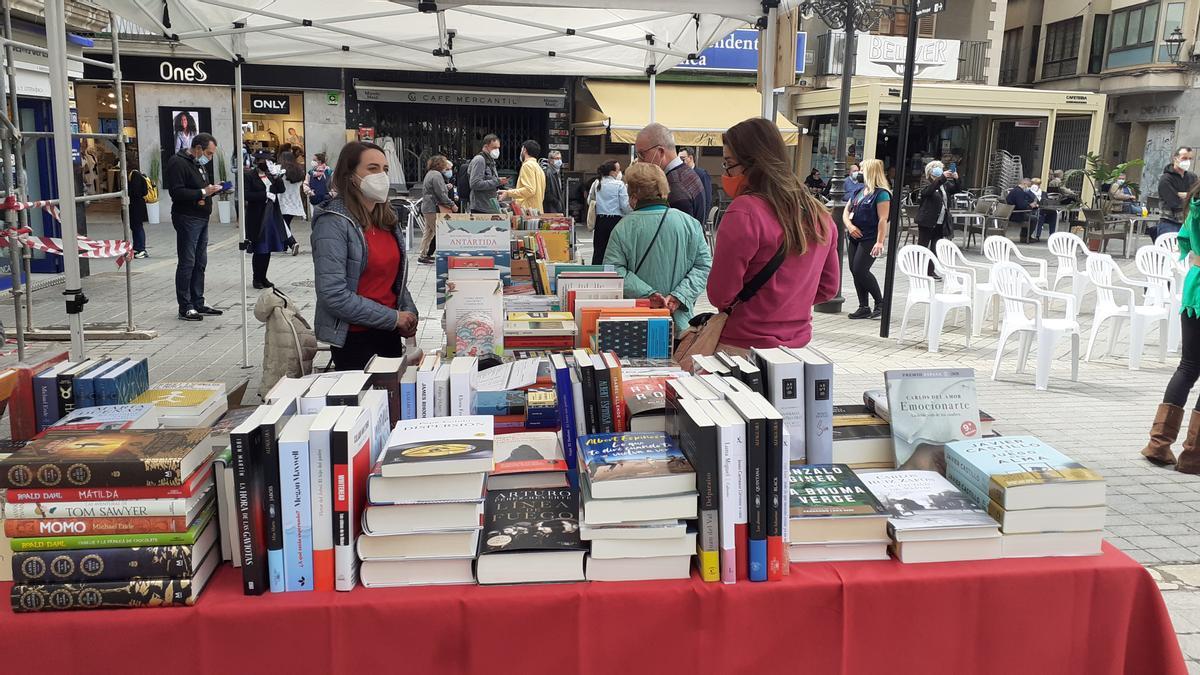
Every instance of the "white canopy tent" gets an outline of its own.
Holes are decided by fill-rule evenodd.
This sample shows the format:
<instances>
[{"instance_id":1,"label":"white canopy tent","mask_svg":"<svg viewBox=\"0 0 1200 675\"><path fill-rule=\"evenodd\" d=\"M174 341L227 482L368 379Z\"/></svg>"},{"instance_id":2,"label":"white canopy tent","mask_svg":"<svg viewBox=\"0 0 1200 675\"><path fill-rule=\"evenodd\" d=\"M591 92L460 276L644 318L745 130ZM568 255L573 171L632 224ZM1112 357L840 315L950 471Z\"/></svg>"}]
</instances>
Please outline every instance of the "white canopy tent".
<instances>
[{"instance_id":1,"label":"white canopy tent","mask_svg":"<svg viewBox=\"0 0 1200 675\"><path fill-rule=\"evenodd\" d=\"M779 11L797 0L430 0L95 0L115 14L146 29L235 64L235 101L242 101L240 66L244 63L445 72L507 73L515 72L589 76L650 75L649 123L655 117L655 75L693 57L734 29L747 23L769 27ZM248 365L248 305L244 254L242 258L243 364ZM763 116L774 119L772 72L767 67L762 78ZM774 53L774 30L764 30L762 54ZM234 106L234 129L241 129L241 104ZM239 224L245 237L244 204L238 204ZM64 220L64 237L74 234L74 223ZM47 0L48 13L62 4L62 0ZM243 195L242 172L237 171L238 195ZM64 211L74 211L64 198ZM82 335L77 342L82 353Z\"/></svg>"}]
</instances>

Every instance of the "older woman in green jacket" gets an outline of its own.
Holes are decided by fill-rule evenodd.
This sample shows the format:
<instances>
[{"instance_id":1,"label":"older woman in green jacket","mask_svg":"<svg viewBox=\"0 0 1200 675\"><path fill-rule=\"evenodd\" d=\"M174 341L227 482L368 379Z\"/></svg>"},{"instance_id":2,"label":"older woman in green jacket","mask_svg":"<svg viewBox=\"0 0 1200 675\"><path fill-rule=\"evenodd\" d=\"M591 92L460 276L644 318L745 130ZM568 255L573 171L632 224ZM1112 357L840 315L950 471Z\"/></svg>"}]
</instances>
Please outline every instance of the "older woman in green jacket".
<instances>
[{"instance_id":1,"label":"older woman in green jacket","mask_svg":"<svg viewBox=\"0 0 1200 675\"><path fill-rule=\"evenodd\" d=\"M604 258L604 264L612 264L624 280L624 294L626 298L651 298L651 306L668 308L672 312L677 334L686 329L693 314L696 300L705 290L712 263L712 256L699 223L691 216L666 205L669 188L665 174L659 166L646 162L637 162L625 172L630 202L635 211L623 217L612 233Z\"/></svg>"}]
</instances>

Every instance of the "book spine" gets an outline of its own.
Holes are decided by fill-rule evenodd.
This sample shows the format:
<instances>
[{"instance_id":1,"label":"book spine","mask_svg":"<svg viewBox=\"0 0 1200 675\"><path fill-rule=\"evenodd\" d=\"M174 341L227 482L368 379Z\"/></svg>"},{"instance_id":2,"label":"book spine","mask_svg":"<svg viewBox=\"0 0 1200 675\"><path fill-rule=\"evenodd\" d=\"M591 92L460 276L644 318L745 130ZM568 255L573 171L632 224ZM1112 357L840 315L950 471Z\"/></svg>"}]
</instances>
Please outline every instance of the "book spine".
<instances>
[{"instance_id":1,"label":"book spine","mask_svg":"<svg viewBox=\"0 0 1200 675\"><path fill-rule=\"evenodd\" d=\"M4 519L52 519L75 518L113 518L185 516L189 509L188 499L179 499L79 502L41 502L5 503L3 509Z\"/></svg>"},{"instance_id":2,"label":"book spine","mask_svg":"<svg viewBox=\"0 0 1200 675\"><path fill-rule=\"evenodd\" d=\"M450 390L450 414L456 416L467 416L472 414L470 402L471 397L470 372L461 372L455 371L451 373Z\"/></svg>"},{"instance_id":3,"label":"book spine","mask_svg":"<svg viewBox=\"0 0 1200 675\"><path fill-rule=\"evenodd\" d=\"M68 551L15 553L11 559L14 583L67 583L113 581L127 581L133 579L172 578L190 578L193 573L193 546L87 549Z\"/></svg>"},{"instance_id":4,"label":"book spine","mask_svg":"<svg viewBox=\"0 0 1200 675\"><path fill-rule=\"evenodd\" d=\"M285 561L283 555L282 507L280 499L280 469L276 425L262 425L260 429L262 433L262 461L258 466L262 468L263 477L265 524L266 557L269 583L271 592L286 592L285 573Z\"/></svg>"},{"instance_id":5,"label":"book spine","mask_svg":"<svg viewBox=\"0 0 1200 675\"><path fill-rule=\"evenodd\" d=\"M311 496L313 591L334 591L334 569L332 501L331 456L330 433L319 433L311 436L309 451L310 469L309 489Z\"/></svg>"},{"instance_id":6,"label":"book spine","mask_svg":"<svg viewBox=\"0 0 1200 675\"><path fill-rule=\"evenodd\" d=\"M36 487L53 488L65 479L77 487L101 487L139 485L143 486L180 485L184 480L180 470L181 460L164 458L144 459L131 457L120 459L110 459L91 461L46 461L40 460L7 464L7 471L0 475L0 488L21 488Z\"/></svg>"},{"instance_id":7,"label":"book spine","mask_svg":"<svg viewBox=\"0 0 1200 675\"><path fill-rule=\"evenodd\" d=\"M406 420L417 419L416 406L416 380L408 382L401 383L401 419Z\"/></svg>"},{"instance_id":8,"label":"book spine","mask_svg":"<svg viewBox=\"0 0 1200 675\"><path fill-rule=\"evenodd\" d=\"M285 591L308 591L313 589L311 502L309 491L310 474L308 442L290 442L280 445L279 455L281 483L280 500L283 524L283 555L285 567Z\"/></svg>"},{"instance_id":9,"label":"book spine","mask_svg":"<svg viewBox=\"0 0 1200 675\"><path fill-rule=\"evenodd\" d=\"M234 478L234 502L237 512L238 534L238 553L242 561L243 590L246 595L260 595L267 589L267 567L266 560L264 488L262 482L263 478L259 470L262 452L261 445L261 428L245 433L231 433L232 463Z\"/></svg>"},{"instance_id":10,"label":"book spine","mask_svg":"<svg viewBox=\"0 0 1200 675\"><path fill-rule=\"evenodd\" d=\"M783 421L794 439L805 439L804 380L804 365L801 361L787 364L767 365L769 375L768 382L769 401L783 417ZM797 441L792 451L791 460L795 462L807 463L803 445Z\"/></svg>"},{"instance_id":11,"label":"book spine","mask_svg":"<svg viewBox=\"0 0 1200 675\"><path fill-rule=\"evenodd\" d=\"M122 534L99 534L95 535L17 538L10 539L13 552L59 550L74 550L90 548L116 548L158 546L178 546L191 545L195 543L192 530L178 533Z\"/></svg>"},{"instance_id":12,"label":"book spine","mask_svg":"<svg viewBox=\"0 0 1200 675\"><path fill-rule=\"evenodd\" d=\"M833 464L832 441L833 406L832 399L832 387L833 369L831 363L806 363L804 367L805 377L805 420L804 455L808 464ZM792 440L793 444L800 440L793 436Z\"/></svg>"},{"instance_id":13,"label":"book spine","mask_svg":"<svg viewBox=\"0 0 1200 675\"><path fill-rule=\"evenodd\" d=\"M9 503L46 502L50 501L59 502L90 502L140 500L164 500L190 497L194 492L190 485L177 486L84 488L22 489L9 489L4 499Z\"/></svg>"},{"instance_id":14,"label":"book spine","mask_svg":"<svg viewBox=\"0 0 1200 675\"><path fill-rule=\"evenodd\" d=\"M106 405L110 405L109 401L115 398L115 391L113 384L115 375L109 372L101 375L96 378L93 384L94 390L94 404L98 406Z\"/></svg>"},{"instance_id":15,"label":"book spine","mask_svg":"<svg viewBox=\"0 0 1200 675\"><path fill-rule=\"evenodd\" d=\"M345 432L334 432L331 439L331 479L332 509L331 513L334 556L335 589L340 590L352 590L353 584L348 588L343 587L344 570L348 567L352 567L352 561L347 561L347 555L351 558L355 557L350 508L351 508L349 451L350 441L349 434Z\"/></svg>"},{"instance_id":16,"label":"book spine","mask_svg":"<svg viewBox=\"0 0 1200 675\"><path fill-rule=\"evenodd\" d=\"M434 388L434 378L436 373L431 370L419 371L417 377L417 399L416 403L417 411L417 418L429 418L434 416L434 405L435 401Z\"/></svg>"},{"instance_id":17,"label":"book spine","mask_svg":"<svg viewBox=\"0 0 1200 675\"><path fill-rule=\"evenodd\" d=\"M779 513L781 525L781 558L782 576L790 576L790 557L789 552L790 534L790 450L791 438L786 426L783 426L783 445L780 455L781 464L780 468L782 496L780 500Z\"/></svg>"},{"instance_id":18,"label":"book spine","mask_svg":"<svg viewBox=\"0 0 1200 675\"><path fill-rule=\"evenodd\" d=\"M609 367L609 396L611 403L614 433L628 431L628 416L622 394L622 374L621 367Z\"/></svg>"},{"instance_id":19,"label":"book spine","mask_svg":"<svg viewBox=\"0 0 1200 675\"><path fill-rule=\"evenodd\" d=\"M138 534L185 531L189 526L184 516L169 517L84 518L22 519L4 519L4 532L9 538L66 535L105 534Z\"/></svg>"},{"instance_id":20,"label":"book spine","mask_svg":"<svg viewBox=\"0 0 1200 675\"><path fill-rule=\"evenodd\" d=\"M578 438L574 408L573 393L571 383L569 366L555 369L556 404L559 414L562 446L567 466L567 475L570 485L574 489L578 489L577 452L577 442Z\"/></svg>"},{"instance_id":21,"label":"book spine","mask_svg":"<svg viewBox=\"0 0 1200 675\"><path fill-rule=\"evenodd\" d=\"M647 321L647 334L646 357L652 359L665 359L670 358L671 340L671 319L662 319L652 318Z\"/></svg>"},{"instance_id":22,"label":"book spine","mask_svg":"<svg viewBox=\"0 0 1200 675\"><path fill-rule=\"evenodd\" d=\"M767 580L774 581L781 579L787 554L782 535L782 510L786 495L786 483L782 471L784 465L783 452L783 438L784 422L777 419L768 419L766 423L766 479L767 559Z\"/></svg>"},{"instance_id":23,"label":"book spine","mask_svg":"<svg viewBox=\"0 0 1200 675\"><path fill-rule=\"evenodd\" d=\"M608 371L597 370L594 377L597 406L597 433L615 433L611 384Z\"/></svg>"},{"instance_id":24,"label":"book spine","mask_svg":"<svg viewBox=\"0 0 1200 675\"><path fill-rule=\"evenodd\" d=\"M973 480L963 474L948 469L946 477L949 482L966 495L981 509L988 510L992 501L989 495L986 491L981 491Z\"/></svg>"},{"instance_id":25,"label":"book spine","mask_svg":"<svg viewBox=\"0 0 1200 675\"><path fill-rule=\"evenodd\" d=\"M388 395L389 413L392 427L401 419L401 407L400 374L392 372L387 373L377 373L372 375L368 385L371 388L385 390ZM349 405L358 405L357 401Z\"/></svg>"},{"instance_id":26,"label":"book spine","mask_svg":"<svg viewBox=\"0 0 1200 675\"><path fill-rule=\"evenodd\" d=\"M736 427L723 427L720 432L719 474L720 478L720 556L721 582L729 584L736 583L737 578L736 533L738 493L736 486L737 476L736 460L738 437ZM740 440L744 448L744 437Z\"/></svg>"},{"instance_id":27,"label":"book spine","mask_svg":"<svg viewBox=\"0 0 1200 675\"><path fill-rule=\"evenodd\" d=\"M449 378L445 379L437 378L434 383L434 393L435 399L432 414L435 417L445 417L450 415L450 393Z\"/></svg>"},{"instance_id":28,"label":"book spine","mask_svg":"<svg viewBox=\"0 0 1200 675\"><path fill-rule=\"evenodd\" d=\"M59 373L56 378L57 420L67 415L75 409L74 380L76 376Z\"/></svg>"},{"instance_id":29,"label":"book spine","mask_svg":"<svg viewBox=\"0 0 1200 675\"><path fill-rule=\"evenodd\" d=\"M227 453L214 459L212 465L213 472L216 477L214 489L220 530L218 539L222 562L232 560L232 551L235 546L233 533L227 525L227 516L234 510L232 490L223 478L227 467Z\"/></svg>"},{"instance_id":30,"label":"book spine","mask_svg":"<svg viewBox=\"0 0 1200 675\"><path fill-rule=\"evenodd\" d=\"M590 365L585 366L579 366L579 373L584 401L585 423L585 434L591 434L600 433L598 405L596 397L596 374L594 368Z\"/></svg>"},{"instance_id":31,"label":"book spine","mask_svg":"<svg viewBox=\"0 0 1200 675\"><path fill-rule=\"evenodd\" d=\"M32 439L37 432L37 420L33 380L36 368L41 368L45 366L45 362L37 366L19 366L13 367L17 374L17 384L8 402L8 411L10 419L10 429L12 440L21 441Z\"/></svg>"},{"instance_id":32,"label":"book spine","mask_svg":"<svg viewBox=\"0 0 1200 675\"><path fill-rule=\"evenodd\" d=\"M59 418L57 414L57 382L53 376L38 376L33 379L36 405L37 430L40 431L54 424Z\"/></svg>"},{"instance_id":33,"label":"book spine","mask_svg":"<svg viewBox=\"0 0 1200 675\"><path fill-rule=\"evenodd\" d=\"M748 578L752 581L765 581L767 577L767 442L764 419L748 420L747 460L748 552Z\"/></svg>"},{"instance_id":34,"label":"book spine","mask_svg":"<svg viewBox=\"0 0 1200 675\"><path fill-rule=\"evenodd\" d=\"M89 373L89 376L78 378L75 382L75 404L77 408L86 408L95 406L94 397L94 385L95 377Z\"/></svg>"},{"instance_id":35,"label":"book spine","mask_svg":"<svg viewBox=\"0 0 1200 675\"><path fill-rule=\"evenodd\" d=\"M681 421L681 446L695 470L698 495L698 529L697 544L698 564L702 580L706 582L716 582L721 580L720 561L720 509L719 442L716 436L716 427L700 428L683 412L685 419Z\"/></svg>"},{"instance_id":36,"label":"book spine","mask_svg":"<svg viewBox=\"0 0 1200 675\"><path fill-rule=\"evenodd\" d=\"M194 604L191 580L175 579L146 579L135 581L119 581L83 583L34 585L15 584L11 590L11 607L15 613L132 607L160 607L190 605Z\"/></svg>"}]
</instances>

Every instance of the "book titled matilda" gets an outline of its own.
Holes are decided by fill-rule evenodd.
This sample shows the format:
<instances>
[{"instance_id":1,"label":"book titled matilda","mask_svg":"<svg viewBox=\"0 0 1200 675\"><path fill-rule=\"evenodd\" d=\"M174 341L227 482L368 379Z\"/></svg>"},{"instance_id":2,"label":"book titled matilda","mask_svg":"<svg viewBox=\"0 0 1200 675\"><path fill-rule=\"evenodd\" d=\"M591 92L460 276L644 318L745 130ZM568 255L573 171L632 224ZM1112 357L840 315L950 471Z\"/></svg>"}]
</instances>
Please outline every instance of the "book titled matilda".
<instances>
[{"instance_id":1,"label":"book titled matilda","mask_svg":"<svg viewBox=\"0 0 1200 675\"><path fill-rule=\"evenodd\" d=\"M974 371L968 368L946 369L892 370L884 372L892 431L895 466L898 470L931 470L946 475L945 443L981 437Z\"/></svg>"}]
</instances>

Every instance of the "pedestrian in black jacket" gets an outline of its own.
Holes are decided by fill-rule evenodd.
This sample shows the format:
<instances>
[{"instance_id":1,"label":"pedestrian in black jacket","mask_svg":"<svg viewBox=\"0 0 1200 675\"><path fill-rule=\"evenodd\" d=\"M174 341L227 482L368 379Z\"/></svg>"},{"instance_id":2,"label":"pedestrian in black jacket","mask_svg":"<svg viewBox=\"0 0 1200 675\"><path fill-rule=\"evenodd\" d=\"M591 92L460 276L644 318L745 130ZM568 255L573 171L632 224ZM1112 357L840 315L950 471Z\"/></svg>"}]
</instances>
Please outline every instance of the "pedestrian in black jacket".
<instances>
[{"instance_id":1,"label":"pedestrian in black jacket","mask_svg":"<svg viewBox=\"0 0 1200 675\"><path fill-rule=\"evenodd\" d=\"M935 160L928 163L925 168L925 173L928 183L919 191L916 219L918 230L918 244L936 252L936 242L941 238L952 235L952 219L950 211L953 195L960 191L957 172L946 171L942 162ZM936 277L931 264L929 272L930 276Z\"/></svg>"},{"instance_id":2,"label":"pedestrian in black jacket","mask_svg":"<svg viewBox=\"0 0 1200 675\"><path fill-rule=\"evenodd\" d=\"M1021 225L1020 234L1020 243L1030 243L1028 222L1030 214L1034 212L1038 205L1038 200L1030 190L1032 184L1030 178L1023 178L1018 185L1013 187L1006 196L1006 203L1014 207L1010 220ZM1040 241L1039 238L1033 241Z\"/></svg>"},{"instance_id":3,"label":"pedestrian in black jacket","mask_svg":"<svg viewBox=\"0 0 1200 675\"><path fill-rule=\"evenodd\" d=\"M267 277L271 253L285 251L287 236L278 196L285 193L287 188L283 181L283 172L272 176L267 158L259 157L254 169L246 171L244 176L246 211L246 237L253 245L249 251L252 255L253 286L256 290L274 286Z\"/></svg>"},{"instance_id":4,"label":"pedestrian in black jacket","mask_svg":"<svg viewBox=\"0 0 1200 675\"><path fill-rule=\"evenodd\" d=\"M1196 175L1191 172L1193 160L1193 150L1189 147L1180 147L1176 151L1171 164L1164 168L1158 184L1158 192L1162 213L1158 226L1152 234L1153 239L1165 233L1179 232L1185 219L1188 200L1187 195L1198 180Z\"/></svg>"},{"instance_id":5,"label":"pedestrian in black jacket","mask_svg":"<svg viewBox=\"0 0 1200 675\"><path fill-rule=\"evenodd\" d=\"M176 231L178 261L175 283L180 319L199 322L206 315L215 316L223 313L205 304L204 287L208 240L208 222L211 212L211 197L221 190L220 186L212 184L211 175L207 168L217 149L217 142L211 134L199 133L191 140L190 145L169 158L164 169L164 182L172 201L172 224Z\"/></svg>"},{"instance_id":6,"label":"pedestrian in black jacket","mask_svg":"<svg viewBox=\"0 0 1200 675\"><path fill-rule=\"evenodd\" d=\"M146 198L148 194L147 178L139 170L135 169L129 173L127 188L130 203L129 208L130 225L135 258L147 258L145 230L144 226L148 219L148 211L146 203Z\"/></svg>"}]
</instances>

